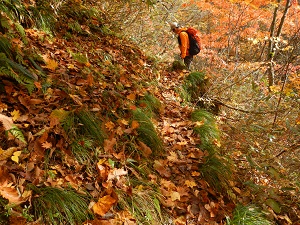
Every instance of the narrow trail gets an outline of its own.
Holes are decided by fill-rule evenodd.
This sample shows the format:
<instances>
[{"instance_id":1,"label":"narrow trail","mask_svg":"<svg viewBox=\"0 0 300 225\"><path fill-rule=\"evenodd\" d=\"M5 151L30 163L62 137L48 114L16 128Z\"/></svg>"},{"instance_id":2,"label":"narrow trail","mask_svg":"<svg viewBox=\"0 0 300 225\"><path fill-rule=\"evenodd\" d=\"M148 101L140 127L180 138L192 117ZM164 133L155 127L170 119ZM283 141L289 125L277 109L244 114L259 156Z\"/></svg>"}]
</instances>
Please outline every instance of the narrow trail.
<instances>
[{"instance_id":1,"label":"narrow trail","mask_svg":"<svg viewBox=\"0 0 300 225\"><path fill-rule=\"evenodd\" d=\"M189 74L186 72L181 72L175 71L173 72L165 72L159 82L159 99L162 101L165 108L161 114L158 124L158 130L163 140L166 152L165 158L159 161L164 167L157 166L154 162L154 166L160 175L167 180L162 180L161 185L161 190L166 200L163 204L168 208L175 219L176 224L200 224L204 225L215 224L223 224L222 220L230 213L232 206L225 203L224 197L213 190L206 181L201 178L201 173L198 168L203 162L206 153L197 147L200 141L198 136L193 133L194 125L190 118L193 108L183 105L177 89L182 84L184 77Z\"/></svg>"}]
</instances>

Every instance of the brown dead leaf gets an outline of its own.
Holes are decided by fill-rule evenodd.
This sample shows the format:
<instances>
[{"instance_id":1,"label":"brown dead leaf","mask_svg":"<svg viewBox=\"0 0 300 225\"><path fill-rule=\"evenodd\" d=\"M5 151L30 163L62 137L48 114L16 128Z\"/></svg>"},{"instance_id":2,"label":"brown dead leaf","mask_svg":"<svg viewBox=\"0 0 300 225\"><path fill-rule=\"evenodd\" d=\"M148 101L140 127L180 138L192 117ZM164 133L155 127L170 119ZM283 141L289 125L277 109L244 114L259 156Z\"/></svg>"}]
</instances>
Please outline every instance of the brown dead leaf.
<instances>
[{"instance_id":1,"label":"brown dead leaf","mask_svg":"<svg viewBox=\"0 0 300 225\"><path fill-rule=\"evenodd\" d=\"M108 139L104 140L104 149L106 153L113 153L114 151L114 147L116 143L117 143L116 138L113 138L109 140Z\"/></svg>"},{"instance_id":2,"label":"brown dead leaf","mask_svg":"<svg viewBox=\"0 0 300 225\"><path fill-rule=\"evenodd\" d=\"M81 106L83 105L82 100L78 95L74 95L70 94L69 95L73 100L75 103Z\"/></svg>"},{"instance_id":3,"label":"brown dead leaf","mask_svg":"<svg viewBox=\"0 0 300 225\"><path fill-rule=\"evenodd\" d=\"M5 130L9 130L12 129L13 125L14 125L13 123L13 119L10 117L8 117L4 115L0 114L0 123L1 121Z\"/></svg>"},{"instance_id":4,"label":"brown dead leaf","mask_svg":"<svg viewBox=\"0 0 300 225\"><path fill-rule=\"evenodd\" d=\"M52 143L45 141L46 142L42 143L42 147L45 149L50 149L52 147Z\"/></svg>"},{"instance_id":5,"label":"brown dead leaf","mask_svg":"<svg viewBox=\"0 0 300 225\"><path fill-rule=\"evenodd\" d=\"M153 166L156 171L160 173L160 175L167 178L171 177L171 173L169 168L165 165L167 164L166 161L162 160L156 160L155 159L154 164Z\"/></svg>"},{"instance_id":6,"label":"brown dead leaf","mask_svg":"<svg viewBox=\"0 0 300 225\"><path fill-rule=\"evenodd\" d=\"M177 162L178 160L178 158L177 153L176 153L173 151L171 151L169 157L168 155L167 159L172 162Z\"/></svg>"},{"instance_id":7,"label":"brown dead leaf","mask_svg":"<svg viewBox=\"0 0 300 225\"><path fill-rule=\"evenodd\" d=\"M137 129L140 125L139 125L138 121L133 120L131 124L131 128L133 129Z\"/></svg>"},{"instance_id":8,"label":"brown dead leaf","mask_svg":"<svg viewBox=\"0 0 300 225\"><path fill-rule=\"evenodd\" d=\"M107 195L98 200L98 202L94 204L92 208L95 214L97 214L101 216L104 216L110 209L117 200L112 197L113 196Z\"/></svg>"},{"instance_id":9,"label":"brown dead leaf","mask_svg":"<svg viewBox=\"0 0 300 225\"><path fill-rule=\"evenodd\" d=\"M30 99L29 102L31 105L37 105L43 103L44 101L40 99Z\"/></svg>"},{"instance_id":10,"label":"brown dead leaf","mask_svg":"<svg viewBox=\"0 0 300 225\"><path fill-rule=\"evenodd\" d=\"M140 141L138 141L139 147L139 148L142 152L143 156L148 157L152 154L152 152L151 148L150 148L144 143Z\"/></svg>"},{"instance_id":11,"label":"brown dead leaf","mask_svg":"<svg viewBox=\"0 0 300 225\"><path fill-rule=\"evenodd\" d=\"M5 183L1 186L0 187L0 192L1 196L9 201L9 203L20 204L24 201L21 196L20 196L18 192L14 187L10 186L6 183Z\"/></svg>"},{"instance_id":12,"label":"brown dead leaf","mask_svg":"<svg viewBox=\"0 0 300 225\"><path fill-rule=\"evenodd\" d=\"M92 74L89 74L87 77L87 82L88 86L92 87L94 84L94 78Z\"/></svg>"},{"instance_id":13,"label":"brown dead leaf","mask_svg":"<svg viewBox=\"0 0 300 225\"><path fill-rule=\"evenodd\" d=\"M107 122L105 123L105 127L110 131L114 129L115 125L112 121Z\"/></svg>"},{"instance_id":14,"label":"brown dead leaf","mask_svg":"<svg viewBox=\"0 0 300 225\"><path fill-rule=\"evenodd\" d=\"M9 158L13 155L14 152L18 150L17 147L11 147L6 150L2 150L1 148L0 155L0 161L3 160L5 160Z\"/></svg>"},{"instance_id":15,"label":"brown dead leaf","mask_svg":"<svg viewBox=\"0 0 300 225\"><path fill-rule=\"evenodd\" d=\"M134 93L132 93L128 95L127 96L126 98L130 100L135 101L136 97L136 94Z\"/></svg>"}]
</instances>

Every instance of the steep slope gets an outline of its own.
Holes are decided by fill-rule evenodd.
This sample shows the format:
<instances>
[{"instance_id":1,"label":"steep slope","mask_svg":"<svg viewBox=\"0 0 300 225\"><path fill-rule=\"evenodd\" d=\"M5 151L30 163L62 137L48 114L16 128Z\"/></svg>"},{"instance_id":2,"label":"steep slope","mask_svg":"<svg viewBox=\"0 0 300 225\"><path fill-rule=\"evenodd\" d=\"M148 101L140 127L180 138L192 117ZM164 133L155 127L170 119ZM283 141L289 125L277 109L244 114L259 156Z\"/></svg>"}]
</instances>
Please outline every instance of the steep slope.
<instances>
[{"instance_id":1,"label":"steep slope","mask_svg":"<svg viewBox=\"0 0 300 225\"><path fill-rule=\"evenodd\" d=\"M0 192L3 198L14 204L19 205L9 217L9 224L25 224L24 207L29 208L28 214L33 221L38 219L39 215L32 199L38 199L45 187L54 187L66 189L72 187L79 193L88 193L90 207L96 217L90 220L90 224L123 224L124 220L131 224L140 224L140 218L149 208L141 209L141 215L135 214L133 205L126 206L126 201L142 194L149 197L155 189L156 196L145 201L160 201L161 207L157 206L148 224L157 223L194 224L219 224L233 210L233 204L212 188L203 178L199 170L207 153L196 146L201 141L193 131L195 124L190 118L193 109L186 106L181 106L181 100L175 88L181 85L182 79L187 74L179 71L168 72L166 67L156 64L131 43L113 35L104 34L100 32L88 35L74 35L69 39L57 37L53 38L40 31L29 29L25 31L36 57L42 68L39 75L39 80L35 82L35 90L31 93L11 79L3 78L0 107L2 124L1 129L1 183ZM43 218L45 223L51 223L48 218ZM158 218L152 218L159 213L163 214ZM15 125L16 133L12 132Z\"/></svg>"}]
</instances>

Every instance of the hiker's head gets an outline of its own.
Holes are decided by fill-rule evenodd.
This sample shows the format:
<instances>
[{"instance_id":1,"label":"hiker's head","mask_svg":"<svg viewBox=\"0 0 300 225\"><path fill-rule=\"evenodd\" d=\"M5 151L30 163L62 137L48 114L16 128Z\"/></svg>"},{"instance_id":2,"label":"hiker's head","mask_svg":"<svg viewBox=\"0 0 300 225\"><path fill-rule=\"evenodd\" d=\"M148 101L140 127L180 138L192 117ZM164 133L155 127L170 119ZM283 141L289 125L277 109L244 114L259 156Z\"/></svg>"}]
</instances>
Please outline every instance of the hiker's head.
<instances>
[{"instance_id":1,"label":"hiker's head","mask_svg":"<svg viewBox=\"0 0 300 225\"><path fill-rule=\"evenodd\" d=\"M180 27L178 23L177 22L174 22L170 23L171 32L172 31L176 33L176 32Z\"/></svg>"}]
</instances>

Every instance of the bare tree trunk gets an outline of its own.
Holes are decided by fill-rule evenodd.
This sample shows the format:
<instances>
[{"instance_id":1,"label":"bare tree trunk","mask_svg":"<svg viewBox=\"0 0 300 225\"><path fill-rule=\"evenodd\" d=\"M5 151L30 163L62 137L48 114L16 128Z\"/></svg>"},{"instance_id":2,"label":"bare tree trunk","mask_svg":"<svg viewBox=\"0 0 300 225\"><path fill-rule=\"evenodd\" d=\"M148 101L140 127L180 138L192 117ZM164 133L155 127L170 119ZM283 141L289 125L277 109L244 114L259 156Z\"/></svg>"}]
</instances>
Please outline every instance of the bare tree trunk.
<instances>
[{"instance_id":1,"label":"bare tree trunk","mask_svg":"<svg viewBox=\"0 0 300 225\"><path fill-rule=\"evenodd\" d=\"M284 23L289 9L291 6L291 0L287 0L286 3L284 11L280 21L280 23L277 30L276 36L273 34L275 34L276 26L276 20L280 2L281 2L281 0L277 0L277 5L274 11L272 23L270 29L270 37L269 44L268 57L269 67L267 71L268 75L269 87L273 85L274 83L274 75L275 77L274 70L274 57L276 53L276 51L275 42L278 41L279 36L280 37L283 26Z\"/></svg>"},{"instance_id":2,"label":"bare tree trunk","mask_svg":"<svg viewBox=\"0 0 300 225\"><path fill-rule=\"evenodd\" d=\"M276 20L279 7L280 1L282 0L277 0L277 4L274 10L272 24L271 22L270 32L270 36L268 50L268 56L267 61L269 64L268 70L267 71L268 75L269 87L273 85L274 83L274 64L273 60L274 56L274 37L276 26Z\"/></svg>"}]
</instances>

